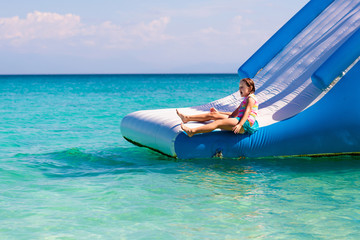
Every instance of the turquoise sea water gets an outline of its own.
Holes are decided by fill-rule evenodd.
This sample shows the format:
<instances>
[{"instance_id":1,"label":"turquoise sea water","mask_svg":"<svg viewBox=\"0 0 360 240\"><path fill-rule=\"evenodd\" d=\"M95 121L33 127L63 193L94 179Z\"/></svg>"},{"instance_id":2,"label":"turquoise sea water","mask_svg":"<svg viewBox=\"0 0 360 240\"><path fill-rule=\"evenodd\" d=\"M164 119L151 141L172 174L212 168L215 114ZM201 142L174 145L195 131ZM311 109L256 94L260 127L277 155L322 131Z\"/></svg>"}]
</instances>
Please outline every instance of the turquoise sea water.
<instances>
[{"instance_id":1,"label":"turquoise sea water","mask_svg":"<svg viewBox=\"0 0 360 240\"><path fill-rule=\"evenodd\" d=\"M176 160L144 148L137 147L127 142L122 138L119 126L122 118L128 113L138 110L199 105L228 95L237 90L239 78L235 75L57 75L51 76L0 76L0 239L358 239L360 235L360 156L243 159L212 159Z\"/></svg>"}]
</instances>

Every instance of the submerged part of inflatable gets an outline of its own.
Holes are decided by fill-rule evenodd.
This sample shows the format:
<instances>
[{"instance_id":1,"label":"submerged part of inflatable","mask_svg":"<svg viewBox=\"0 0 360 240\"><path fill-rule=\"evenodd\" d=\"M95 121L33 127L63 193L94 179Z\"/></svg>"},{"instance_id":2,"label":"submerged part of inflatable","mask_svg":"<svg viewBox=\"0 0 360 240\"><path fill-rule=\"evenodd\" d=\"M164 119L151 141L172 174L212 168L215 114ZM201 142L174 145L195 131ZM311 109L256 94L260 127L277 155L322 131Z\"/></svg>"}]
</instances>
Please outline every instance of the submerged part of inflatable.
<instances>
[{"instance_id":1,"label":"submerged part of inflatable","mask_svg":"<svg viewBox=\"0 0 360 240\"><path fill-rule=\"evenodd\" d=\"M181 122L174 109L164 109L139 111L126 115L121 123L122 134L130 142L153 149L169 156L181 158L206 158L221 154L224 158L253 157L347 153L360 153L360 145L360 76L360 0L312 0L275 34L252 56L238 70L239 78L252 77L256 84L256 94L260 103L258 120L261 128L254 134L236 135L229 131L216 131L196 135L190 138L182 132L180 126ZM237 92L222 99L200 106L179 109L186 114L207 113L212 106L222 111L232 112L239 104L242 99ZM204 123L191 122L186 124L193 128Z\"/></svg>"}]
</instances>

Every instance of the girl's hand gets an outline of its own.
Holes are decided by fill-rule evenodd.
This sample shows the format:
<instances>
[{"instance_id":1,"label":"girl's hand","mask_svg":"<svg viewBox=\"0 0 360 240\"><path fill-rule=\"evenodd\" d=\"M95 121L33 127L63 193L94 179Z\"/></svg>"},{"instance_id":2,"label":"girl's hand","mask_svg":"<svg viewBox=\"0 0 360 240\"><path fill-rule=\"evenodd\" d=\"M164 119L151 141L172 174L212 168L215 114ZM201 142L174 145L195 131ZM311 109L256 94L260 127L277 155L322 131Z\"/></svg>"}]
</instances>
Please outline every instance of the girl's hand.
<instances>
[{"instance_id":1,"label":"girl's hand","mask_svg":"<svg viewBox=\"0 0 360 240\"><path fill-rule=\"evenodd\" d=\"M211 109L210 107L210 112L218 112L218 110L216 108L212 107Z\"/></svg>"},{"instance_id":2,"label":"girl's hand","mask_svg":"<svg viewBox=\"0 0 360 240\"><path fill-rule=\"evenodd\" d=\"M242 125L238 124L236 125L232 128L232 129L235 134L241 133L240 132L240 131L242 127Z\"/></svg>"}]
</instances>

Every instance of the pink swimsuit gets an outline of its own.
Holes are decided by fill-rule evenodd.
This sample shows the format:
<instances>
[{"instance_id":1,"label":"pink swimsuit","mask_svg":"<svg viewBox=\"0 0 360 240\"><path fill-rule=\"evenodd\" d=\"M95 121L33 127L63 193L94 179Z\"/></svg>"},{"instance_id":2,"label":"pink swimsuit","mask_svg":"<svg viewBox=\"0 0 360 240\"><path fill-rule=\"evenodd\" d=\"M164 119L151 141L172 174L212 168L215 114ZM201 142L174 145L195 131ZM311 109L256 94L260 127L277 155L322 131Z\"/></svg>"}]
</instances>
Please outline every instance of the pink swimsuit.
<instances>
[{"instance_id":1,"label":"pink swimsuit","mask_svg":"<svg viewBox=\"0 0 360 240\"><path fill-rule=\"evenodd\" d=\"M237 117L239 120L240 121L244 114L246 109L247 103L247 99L250 97L254 99L255 101L255 103L251 110L250 114L247 120L248 120L251 126L255 123L258 112L258 103L257 99L254 94L251 94L247 97L241 102L239 112Z\"/></svg>"}]
</instances>

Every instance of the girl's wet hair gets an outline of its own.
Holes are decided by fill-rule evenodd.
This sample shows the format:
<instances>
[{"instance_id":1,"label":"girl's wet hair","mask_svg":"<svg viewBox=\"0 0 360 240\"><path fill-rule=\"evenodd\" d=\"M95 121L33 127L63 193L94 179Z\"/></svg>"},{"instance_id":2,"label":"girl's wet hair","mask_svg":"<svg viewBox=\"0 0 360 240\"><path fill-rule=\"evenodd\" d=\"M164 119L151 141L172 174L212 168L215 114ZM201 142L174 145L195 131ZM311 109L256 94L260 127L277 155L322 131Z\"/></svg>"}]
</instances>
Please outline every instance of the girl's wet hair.
<instances>
[{"instance_id":1,"label":"girl's wet hair","mask_svg":"<svg viewBox=\"0 0 360 240\"><path fill-rule=\"evenodd\" d=\"M245 78L241 79L241 83L242 82L246 83L247 86L251 88L251 93L255 93L255 85L254 81L250 78Z\"/></svg>"}]
</instances>

